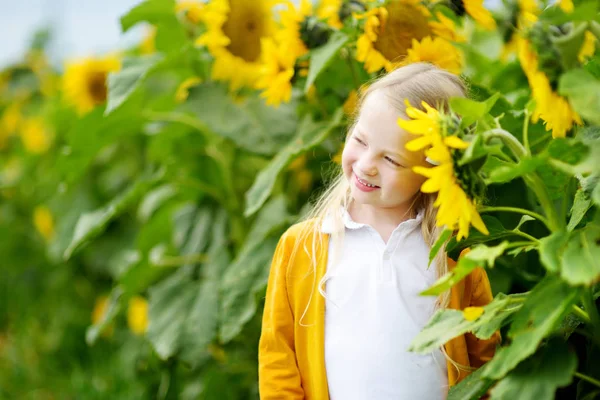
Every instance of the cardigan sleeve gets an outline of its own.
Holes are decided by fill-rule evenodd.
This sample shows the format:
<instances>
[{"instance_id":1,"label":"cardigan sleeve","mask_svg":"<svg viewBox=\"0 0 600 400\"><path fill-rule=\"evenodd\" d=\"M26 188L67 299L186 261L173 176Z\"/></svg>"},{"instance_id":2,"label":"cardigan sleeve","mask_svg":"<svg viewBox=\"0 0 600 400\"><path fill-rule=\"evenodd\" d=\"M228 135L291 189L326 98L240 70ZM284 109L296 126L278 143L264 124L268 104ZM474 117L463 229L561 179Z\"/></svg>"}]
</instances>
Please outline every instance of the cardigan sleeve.
<instances>
[{"instance_id":1,"label":"cardigan sleeve","mask_svg":"<svg viewBox=\"0 0 600 400\"><path fill-rule=\"evenodd\" d=\"M289 261L289 247L294 238L285 233L280 240L275 251L271 266L267 287L258 356L259 362L259 385L260 399L264 400L277 399L304 399L304 394L296 358L294 340L294 319L288 296L286 278Z\"/></svg>"},{"instance_id":2,"label":"cardigan sleeve","mask_svg":"<svg viewBox=\"0 0 600 400\"><path fill-rule=\"evenodd\" d=\"M485 340L480 339L471 333L466 333L465 336L470 364L473 367L478 368L490 360L494 355L496 350L496 346L501 343L500 331L496 331L489 339ZM469 306L476 307L482 307L490 303L493 298L490 283L485 269L478 267L473 273L473 283L471 300Z\"/></svg>"}]
</instances>

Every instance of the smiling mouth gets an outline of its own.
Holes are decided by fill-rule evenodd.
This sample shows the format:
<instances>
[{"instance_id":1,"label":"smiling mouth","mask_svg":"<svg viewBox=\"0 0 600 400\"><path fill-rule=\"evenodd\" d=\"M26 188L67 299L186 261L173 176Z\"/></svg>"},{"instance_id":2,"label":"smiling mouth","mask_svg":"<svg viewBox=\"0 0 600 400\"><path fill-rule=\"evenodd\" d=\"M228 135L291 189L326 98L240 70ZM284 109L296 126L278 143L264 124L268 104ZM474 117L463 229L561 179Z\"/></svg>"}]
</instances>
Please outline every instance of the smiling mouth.
<instances>
[{"instance_id":1,"label":"smiling mouth","mask_svg":"<svg viewBox=\"0 0 600 400\"><path fill-rule=\"evenodd\" d=\"M374 185L367 182L363 180L357 176L356 175L357 180L362 184L368 187L375 188L379 188L379 186Z\"/></svg>"}]
</instances>

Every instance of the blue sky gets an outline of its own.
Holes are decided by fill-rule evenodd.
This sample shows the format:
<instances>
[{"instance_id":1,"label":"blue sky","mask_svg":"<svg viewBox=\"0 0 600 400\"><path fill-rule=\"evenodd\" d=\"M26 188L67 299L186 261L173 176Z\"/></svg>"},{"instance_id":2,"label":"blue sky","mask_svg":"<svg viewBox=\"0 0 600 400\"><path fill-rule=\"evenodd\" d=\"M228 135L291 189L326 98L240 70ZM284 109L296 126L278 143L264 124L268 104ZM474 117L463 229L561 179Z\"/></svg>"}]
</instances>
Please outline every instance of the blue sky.
<instances>
[{"instance_id":1,"label":"blue sky","mask_svg":"<svg viewBox=\"0 0 600 400\"><path fill-rule=\"evenodd\" d=\"M2 32L0 36L0 68L6 65L19 60L37 28L48 24L54 27L54 44L50 50L50 58L53 64L60 65L65 58L100 54L124 47L129 43L139 40L143 33L143 26L138 26L122 36L119 25L119 18L142 0L0 0L0 25ZM489 5L497 3L501 0L486 0L485 3Z\"/></svg>"},{"instance_id":2,"label":"blue sky","mask_svg":"<svg viewBox=\"0 0 600 400\"><path fill-rule=\"evenodd\" d=\"M123 47L141 37L144 27L135 28L123 36L120 31L119 18L141 0L5 0L0 0L0 25L2 32L0 43L0 68L13 62L18 61L29 44L36 29L42 26L49 25L54 28L54 43L50 50L50 56L53 63L60 64L65 58L103 53Z\"/></svg>"}]
</instances>

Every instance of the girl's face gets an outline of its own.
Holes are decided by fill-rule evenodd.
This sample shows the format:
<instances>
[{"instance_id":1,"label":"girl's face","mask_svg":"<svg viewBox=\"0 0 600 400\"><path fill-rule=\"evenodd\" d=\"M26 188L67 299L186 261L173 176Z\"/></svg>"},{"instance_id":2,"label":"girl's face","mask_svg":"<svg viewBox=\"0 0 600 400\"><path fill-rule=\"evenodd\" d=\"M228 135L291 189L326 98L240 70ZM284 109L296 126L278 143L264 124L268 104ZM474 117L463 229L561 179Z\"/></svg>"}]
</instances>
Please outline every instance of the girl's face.
<instances>
[{"instance_id":1,"label":"girl's face","mask_svg":"<svg viewBox=\"0 0 600 400\"><path fill-rule=\"evenodd\" d=\"M400 113L391 106L384 93L380 91L376 91L368 95L363 103L358 120L353 130L347 138L342 155L342 166L344 174L350 184L352 197L358 204L370 206L388 211L396 211L403 215L407 210L426 178L413 172L412 167L416 165L427 166L423 152L412 152L405 149L405 144L417 137L402 130L397 123Z\"/></svg>"}]
</instances>

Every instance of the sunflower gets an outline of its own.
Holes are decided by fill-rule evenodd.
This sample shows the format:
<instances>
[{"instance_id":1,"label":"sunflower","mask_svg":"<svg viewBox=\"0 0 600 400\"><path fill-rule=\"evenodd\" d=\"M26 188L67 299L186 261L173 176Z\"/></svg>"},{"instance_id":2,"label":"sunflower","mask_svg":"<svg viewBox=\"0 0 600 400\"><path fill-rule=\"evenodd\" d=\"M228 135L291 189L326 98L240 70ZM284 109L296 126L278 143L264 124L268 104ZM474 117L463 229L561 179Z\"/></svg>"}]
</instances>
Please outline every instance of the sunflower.
<instances>
[{"instance_id":1,"label":"sunflower","mask_svg":"<svg viewBox=\"0 0 600 400\"><path fill-rule=\"evenodd\" d=\"M261 42L261 63L258 78L255 84L255 89L263 89L261 97L265 98L268 105L278 107L281 102L290 102L292 90L292 79L295 73L295 65L298 58L306 54L308 50L301 37L301 25L305 19L312 14L312 6L309 0L302 0L298 9L291 1L285 2L287 7L279 11L280 29L276 31L272 37L263 38Z\"/></svg>"},{"instance_id":2,"label":"sunflower","mask_svg":"<svg viewBox=\"0 0 600 400\"><path fill-rule=\"evenodd\" d=\"M276 27L273 11L274 0L258 0L250 2L246 0L214 0L205 5L200 19L204 24L207 31L196 40L196 45L205 46L214 57L214 63L212 69L212 76L213 80L228 81L232 90L236 90L244 86L253 86L259 77L261 54L261 39L272 36Z\"/></svg>"},{"instance_id":3,"label":"sunflower","mask_svg":"<svg viewBox=\"0 0 600 400\"><path fill-rule=\"evenodd\" d=\"M21 110L22 105L18 102L14 102L6 108L3 112L0 118L0 129L1 129L8 134L14 133L22 122L23 118Z\"/></svg>"},{"instance_id":4,"label":"sunflower","mask_svg":"<svg viewBox=\"0 0 600 400\"><path fill-rule=\"evenodd\" d=\"M583 64L587 59L593 56L595 52L595 44L597 40L596 36L589 30L585 32L584 41L578 53L578 61Z\"/></svg>"},{"instance_id":5,"label":"sunflower","mask_svg":"<svg viewBox=\"0 0 600 400\"><path fill-rule=\"evenodd\" d=\"M454 21L446 16L440 12L436 12L437 21L430 21L429 25L435 35L448 41L453 42L465 42L466 38L462 34L457 31Z\"/></svg>"},{"instance_id":6,"label":"sunflower","mask_svg":"<svg viewBox=\"0 0 600 400\"><path fill-rule=\"evenodd\" d=\"M54 237L55 233L54 223L54 219L51 212L47 206L38 206L34 209L33 218L34 225L38 231L46 241L50 241Z\"/></svg>"},{"instance_id":7,"label":"sunflower","mask_svg":"<svg viewBox=\"0 0 600 400\"><path fill-rule=\"evenodd\" d=\"M342 0L321 0L317 9L316 14L318 18L326 20L328 25L336 29L340 29L344 26L340 18L339 13L342 6Z\"/></svg>"},{"instance_id":8,"label":"sunflower","mask_svg":"<svg viewBox=\"0 0 600 400\"><path fill-rule=\"evenodd\" d=\"M202 18L202 12L203 14L205 4L199 1L191 0L183 0L176 3L175 9L175 13L184 15L187 20L194 24L196 24L200 22Z\"/></svg>"},{"instance_id":9,"label":"sunflower","mask_svg":"<svg viewBox=\"0 0 600 400\"><path fill-rule=\"evenodd\" d=\"M463 61L463 57L461 52L449 42L439 37L432 38L428 36L419 41L413 39L412 47L408 50L407 55L401 64L402 65L415 62L429 62L456 74L461 72Z\"/></svg>"},{"instance_id":10,"label":"sunflower","mask_svg":"<svg viewBox=\"0 0 600 400\"><path fill-rule=\"evenodd\" d=\"M143 297L139 296L134 296L129 300L127 316L127 322L129 327L134 334L139 335L143 335L147 331L148 325L148 304L147 300Z\"/></svg>"},{"instance_id":11,"label":"sunflower","mask_svg":"<svg viewBox=\"0 0 600 400\"><path fill-rule=\"evenodd\" d=\"M296 57L300 57L308 52L307 48L301 37L301 25L305 18L312 14L312 5L309 0L301 0L299 8L296 8L290 0L285 3L287 7L279 11L280 25L282 26L274 34L276 41L283 46Z\"/></svg>"},{"instance_id":12,"label":"sunflower","mask_svg":"<svg viewBox=\"0 0 600 400\"><path fill-rule=\"evenodd\" d=\"M538 69L538 58L529 41L523 38L518 38L518 54L522 69L527 77L532 92L532 96L535 101L535 109L532 115L532 121L535 123L541 118L544 122L546 130L552 130L552 135L554 138L566 136L566 132L572 128L573 123L582 124L581 118L572 108L566 99L553 91L550 81L546 75Z\"/></svg>"},{"instance_id":13,"label":"sunflower","mask_svg":"<svg viewBox=\"0 0 600 400\"><path fill-rule=\"evenodd\" d=\"M450 0L451 8L460 16L464 15L465 12L471 16L475 21L485 29L490 30L496 30L496 24L491 14L483 5L483 0Z\"/></svg>"},{"instance_id":14,"label":"sunflower","mask_svg":"<svg viewBox=\"0 0 600 400\"><path fill-rule=\"evenodd\" d=\"M457 240L468 237L469 225L473 226L482 233L488 235L489 233L476 208L476 202L471 194L466 193L465 188L472 187L465 177L473 175L455 170L454 159L454 153L467 148L469 144L456 135L446 134L449 126L437 110L426 103L422 102L423 111L411 106L407 101L406 113L410 120L399 119L398 123L401 128L420 137L407 143L406 148L411 151L424 151L426 156L435 165L429 168L418 166L413 167L413 171L428 178L421 187L421 191L425 193L438 193L434 204L438 209L436 220L437 226L445 226L453 230L458 230Z\"/></svg>"},{"instance_id":15,"label":"sunflower","mask_svg":"<svg viewBox=\"0 0 600 400\"><path fill-rule=\"evenodd\" d=\"M276 43L273 38L263 38L263 53L264 63L261 70L260 77L256 84L256 89L264 89L260 96L265 98L268 105L278 106L282 102L289 102L292 94L292 87L291 80L294 75L294 65L297 57L284 45Z\"/></svg>"},{"instance_id":16,"label":"sunflower","mask_svg":"<svg viewBox=\"0 0 600 400\"><path fill-rule=\"evenodd\" d=\"M25 148L29 153L36 154L41 154L46 152L50 148L51 140L51 135L45 125L41 118L33 118L23 121L21 128L21 139Z\"/></svg>"},{"instance_id":17,"label":"sunflower","mask_svg":"<svg viewBox=\"0 0 600 400\"><path fill-rule=\"evenodd\" d=\"M558 6L566 13L571 13L574 9L574 5L572 0L559 0Z\"/></svg>"},{"instance_id":18,"label":"sunflower","mask_svg":"<svg viewBox=\"0 0 600 400\"><path fill-rule=\"evenodd\" d=\"M431 34L431 29L428 23L427 15L421 6L413 0L393 0L384 7L374 8L356 17L365 20L364 31L357 40L357 60L364 63L365 69L370 73L378 71L384 67L388 72L394 68L393 63L396 59L405 55L410 47L413 39L419 40Z\"/></svg>"},{"instance_id":19,"label":"sunflower","mask_svg":"<svg viewBox=\"0 0 600 400\"><path fill-rule=\"evenodd\" d=\"M100 324L104 319L109 310L110 302L109 296L103 295L97 297L91 315L92 324L96 325ZM102 337L111 337L114 332L114 323L110 323L102 332Z\"/></svg>"},{"instance_id":20,"label":"sunflower","mask_svg":"<svg viewBox=\"0 0 600 400\"><path fill-rule=\"evenodd\" d=\"M183 103L188 97L189 93L189 89L202 83L202 79L198 77L190 77L182 82L178 87L175 94L175 98L177 103Z\"/></svg>"},{"instance_id":21,"label":"sunflower","mask_svg":"<svg viewBox=\"0 0 600 400\"><path fill-rule=\"evenodd\" d=\"M109 72L113 72L119 70L121 65L119 59L115 56L108 56L104 58L86 58L67 62L65 68L62 85L65 98L68 102L75 106L77 110L80 114L84 114L106 101L107 95L106 79Z\"/></svg>"},{"instance_id":22,"label":"sunflower","mask_svg":"<svg viewBox=\"0 0 600 400\"><path fill-rule=\"evenodd\" d=\"M537 22L539 13L541 12L537 0L518 0L518 8L516 18L516 24L517 32L529 28ZM501 61L506 62L512 54L516 53L519 34L515 31L510 37L510 39L504 45L500 57Z\"/></svg>"}]
</instances>

